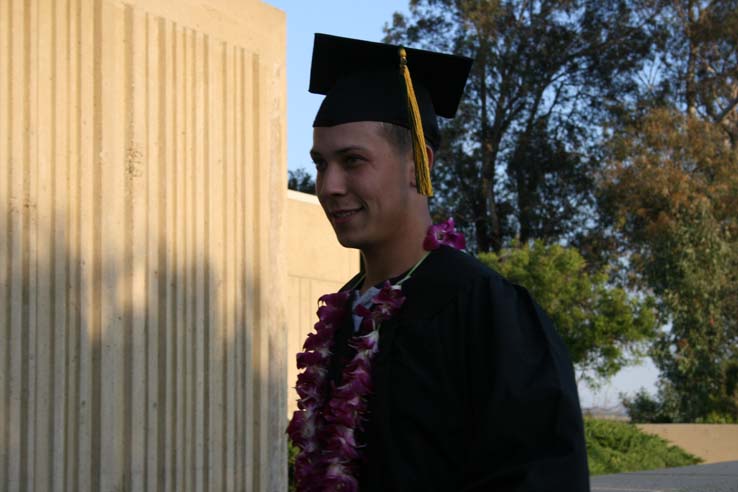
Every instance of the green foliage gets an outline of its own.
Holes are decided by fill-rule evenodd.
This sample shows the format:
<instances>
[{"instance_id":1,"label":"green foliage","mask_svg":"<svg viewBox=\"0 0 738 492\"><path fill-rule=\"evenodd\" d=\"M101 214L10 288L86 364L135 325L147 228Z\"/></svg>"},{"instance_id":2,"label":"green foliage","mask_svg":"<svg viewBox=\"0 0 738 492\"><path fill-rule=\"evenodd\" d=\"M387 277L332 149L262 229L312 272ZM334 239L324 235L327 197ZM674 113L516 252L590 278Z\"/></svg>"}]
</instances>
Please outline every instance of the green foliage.
<instances>
[{"instance_id":1,"label":"green foliage","mask_svg":"<svg viewBox=\"0 0 738 492\"><path fill-rule=\"evenodd\" d=\"M641 389L634 396L621 395L623 405L626 409L631 422L636 423L673 423L680 422L679 406L678 397L666 380L659 383L659 390L656 397L651 396L645 389Z\"/></svg>"},{"instance_id":2,"label":"green foliage","mask_svg":"<svg viewBox=\"0 0 738 492\"><path fill-rule=\"evenodd\" d=\"M661 402L654 398L645 390L641 388L633 397L625 396L622 401L626 409L631 422L636 423L669 423L673 421L663 411Z\"/></svg>"},{"instance_id":3,"label":"green foliage","mask_svg":"<svg viewBox=\"0 0 738 492\"><path fill-rule=\"evenodd\" d=\"M595 143L599 138L598 124L609 114L612 101L623 99L637 87L634 81L652 46L648 8L628 1L591 2L583 0L501 0L495 1L411 0L409 16L395 14L391 25L385 27L387 41L466 55L475 59L463 102L455 119L444 126L444 145L436 158L440 164L434 167L434 185L437 197L432 204L437 215L453 215L464 229L473 248L479 251L497 251L512 237L554 240L567 236L588 225L593 205L593 171L599 164Z\"/></svg>"},{"instance_id":4,"label":"green foliage","mask_svg":"<svg viewBox=\"0 0 738 492\"><path fill-rule=\"evenodd\" d=\"M315 182L312 176L303 168L299 168L293 171L288 169L288 189L289 189L315 195Z\"/></svg>"},{"instance_id":5,"label":"green foliage","mask_svg":"<svg viewBox=\"0 0 738 492\"><path fill-rule=\"evenodd\" d=\"M734 367L738 367L738 298L735 287L738 277L738 169L738 146L731 144L721 125L682 114L673 109L651 110L637 122L624 128L611 140L612 156L601 184L602 211L609 217L618 232L621 243L630 253L630 277L633 284L651 290L657 297L662 322L671 322L671 329L662 333L652 349L651 355L678 402L678 421L689 421L715 414L738 418L738 394Z\"/></svg>"},{"instance_id":6,"label":"green foliage","mask_svg":"<svg viewBox=\"0 0 738 492\"><path fill-rule=\"evenodd\" d=\"M291 440L288 439L288 483L289 485L288 492L296 492L296 486L294 474L294 468L295 460L299 452L299 448L293 444Z\"/></svg>"},{"instance_id":7,"label":"green foliage","mask_svg":"<svg viewBox=\"0 0 738 492\"><path fill-rule=\"evenodd\" d=\"M531 244L516 245L496 253L480 253L479 259L511 281L527 288L552 319L569 350L573 361L582 374L590 383L597 382L588 375L593 373L596 378L604 378L614 375L625 365L642 355L647 343L655 334L656 322L653 299L629 296L624 289L609 284L606 270L589 272L585 260L575 249L554 245L546 245L541 241L536 241Z\"/></svg>"},{"instance_id":8,"label":"green foliage","mask_svg":"<svg viewBox=\"0 0 738 492\"><path fill-rule=\"evenodd\" d=\"M585 435L587 446L590 475L608 474L692 465L702 461L698 458L688 453L657 436L647 434L639 430L635 425L623 422L586 418L585 423Z\"/></svg>"},{"instance_id":9,"label":"green foliage","mask_svg":"<svg viewBox=\"0 0 738 492\"><path fill-rule=\"evenodd\" d=\"M656 403L678 421L738 420L738 394L736 370L738 363L738 213L738 29L738 0L717 0L713 2L663 2L654 18L660 30L648 71L650 75L638 98L624 102L622 116L606 131L610 136L599 188L602 229L610 229L618 252L629 257L627 273L632 286L651 291L657 297L661 322L669 325L650 352L661 373L662 384ZM632 402L648 407L646 400L636 397Z\"/></svg>"},{"instance_id":10,"label":"green foliage","mask_svg":"<svg viewBox=\"0 0 738 492\"><path fill-rule=\"evenodd\" d=\"M701 416L693 418L686 418L682 408L681 398L669 380L664 379L659 382L658 394L654 397L642 389L634 395L621 395L623 405L626 407L629 418L634 423L672 423L689 422L709 424L733 424L738 423L738 419L729 411L722 411L712 410Z\"/></svg>"}]
</instances>

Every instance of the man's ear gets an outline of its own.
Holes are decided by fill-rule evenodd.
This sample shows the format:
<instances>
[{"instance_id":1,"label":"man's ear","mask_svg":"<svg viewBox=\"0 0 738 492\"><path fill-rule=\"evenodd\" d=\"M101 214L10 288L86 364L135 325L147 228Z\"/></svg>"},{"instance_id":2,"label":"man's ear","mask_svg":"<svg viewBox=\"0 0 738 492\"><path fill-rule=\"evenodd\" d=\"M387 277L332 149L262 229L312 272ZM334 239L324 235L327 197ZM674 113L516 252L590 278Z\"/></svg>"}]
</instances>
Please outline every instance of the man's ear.
<instances>
[{"instance_id":1,"label":"man's ear","mask_svg":"<svg viewBox=\"0 0 738 492\"><path fill-rule=\"evenodd\" d=\"M409 177L411 186L416 187L417 185L415 173L415 169L412 152L411 150L410 155ZM426 145L426 153L429 165L429 168L432 173L433 166L435 162L435 154L433 150L430 146Z\"/></svg>"}]
</instances>

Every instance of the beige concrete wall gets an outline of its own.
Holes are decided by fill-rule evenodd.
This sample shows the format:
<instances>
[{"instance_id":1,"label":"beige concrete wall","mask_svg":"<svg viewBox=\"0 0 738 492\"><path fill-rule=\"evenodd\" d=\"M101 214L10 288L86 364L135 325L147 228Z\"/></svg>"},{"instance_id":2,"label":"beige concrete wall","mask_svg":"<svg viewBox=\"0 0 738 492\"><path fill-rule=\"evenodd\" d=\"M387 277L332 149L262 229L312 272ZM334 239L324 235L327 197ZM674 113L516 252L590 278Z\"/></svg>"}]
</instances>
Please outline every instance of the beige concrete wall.
<instances>
[{"instance_id":1,"label":"beige concrete wall","mask_svg":"<svg viewBox=\"0 0 738 492\"><path fill-rule=\"evenodd\" d=\"M4 491L156 491L237 490L269 492L286 490L285 315L281 300L286 294L286 271L283 264L283 223L286 181L285 142L285 15L257 0L0 0L0 379L0 488Z\"/></svg>"},{"instance_id":2,"label":"beige concrete wall","mask_svg":"<svg viewBox=\"0 0 738 492\"><path fill-rule=\"evenodd\" d=\"M294 389L297 373L295 355L300 350L305 339L316 321L317 298L324 294L335 292L359 271L359 254L357 250L343 248L339 243L315 196L289 190L288 195L286 221L287 228L286 235L288 282L288 392L287 399L289 416L296 408L297 395Z\"/></svg>"},{"instance_id":3,"label":"beige concrete wall","mask_svg":"<svg viewBox=\"0 0 738 492\"><path fill-rule=\"evenodd\" d=\"M707 463L738 460L738 425L732 424L637 424L639 428L645 432L657 435L678 446L690 453L701 458Z\"/></svg>"}]
</instances>

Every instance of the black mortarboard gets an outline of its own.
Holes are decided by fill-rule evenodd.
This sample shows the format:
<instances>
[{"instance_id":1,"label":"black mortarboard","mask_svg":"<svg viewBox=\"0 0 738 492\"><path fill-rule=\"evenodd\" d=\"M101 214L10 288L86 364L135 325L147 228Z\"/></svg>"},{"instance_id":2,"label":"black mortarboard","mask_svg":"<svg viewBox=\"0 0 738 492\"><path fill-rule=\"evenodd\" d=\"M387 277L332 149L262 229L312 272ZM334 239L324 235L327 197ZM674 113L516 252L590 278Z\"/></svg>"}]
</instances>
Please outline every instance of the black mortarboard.
<instances>
[{"instance_id":1,"label":"black mortarboard","mask_svg":"<svg viewBox=\"0 0 738 492\"><path fill-rule=\"evenodd\" d=\"M424 170L420 160L425 159L425 139L436 149L441 141L436 116L452 118L455 114L473 61L469 58L452 55L328 35L315 33L309 92L326 95L314 120L313 127L324 127L359 121L375 121L391 123L411 129L413 133L413 143L419 191L427 195L432 194L426 161Z\"/></svg>"}]
</instances>

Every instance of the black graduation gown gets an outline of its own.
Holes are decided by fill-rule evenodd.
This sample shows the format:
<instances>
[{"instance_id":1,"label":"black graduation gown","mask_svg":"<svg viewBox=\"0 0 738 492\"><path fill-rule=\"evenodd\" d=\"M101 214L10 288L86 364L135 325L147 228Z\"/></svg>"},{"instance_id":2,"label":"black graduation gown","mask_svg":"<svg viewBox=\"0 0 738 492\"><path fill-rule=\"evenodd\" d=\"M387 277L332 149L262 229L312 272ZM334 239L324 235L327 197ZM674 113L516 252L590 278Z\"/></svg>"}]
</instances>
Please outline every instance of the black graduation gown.
<instances>
[{"instance_id":1,"label":"black graduation gown","mask_svg":"<svg viewBox=\"0 0 738 492\"><path fill-rule=\"evenodd\" d=\"M577 492L590 490L582 418L572 366L566 349L551 322L525 289L512 284L471 256L444 246L432 252L403 285L406 301L395 317L380 327L380 348L373 365L374 394L370 397L368 419L361 435L366 459L360 471L361 492L538 491ZM353 333L349 318L337 333L330 377L339 378L340 362L353 355L345 340Z\"/></svg>"}]
</instances>

